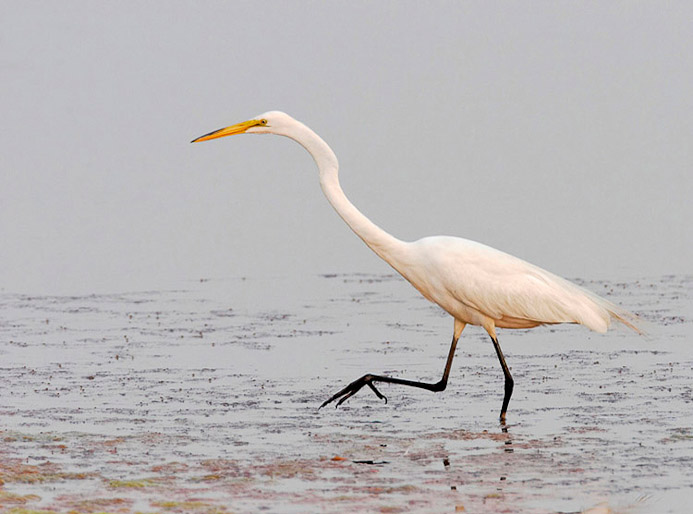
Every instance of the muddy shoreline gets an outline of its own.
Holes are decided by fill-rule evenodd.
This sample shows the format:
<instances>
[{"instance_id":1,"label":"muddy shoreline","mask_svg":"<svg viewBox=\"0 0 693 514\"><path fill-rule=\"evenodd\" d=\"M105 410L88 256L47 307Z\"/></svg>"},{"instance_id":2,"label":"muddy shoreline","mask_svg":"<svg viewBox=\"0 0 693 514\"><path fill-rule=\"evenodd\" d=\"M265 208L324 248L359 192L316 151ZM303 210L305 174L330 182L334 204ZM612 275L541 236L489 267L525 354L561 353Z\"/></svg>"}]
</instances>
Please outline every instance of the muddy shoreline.
<instances>
[{"instance_id":1,"label":"muddy shoreline","mask_svg":"<svg viewBox=\"0 0 693 514\"><path fill-rule=\"evenodd\" d=\"M70 297L0 294L0 420L0 512L350 512L579 512L604 502L615 512L685 512L693 492L693 327L693 277L677 276L614 282L587 282L583 285L639 313L651 326L647 339L621 330L602 335L574 326L543 327L529 331L499 331L499 336L517 384L505 428L496 419L502 397L502 373L483 330L467 329L461 339L447 391L437 394L383 385L387 406L365 389L339 409L316 410L320 403L346 383L368 371L430 381L441 373L453 322L393 275L331 275L314 277L201 280L173 290Z\"/></svg>"}]
</instances>

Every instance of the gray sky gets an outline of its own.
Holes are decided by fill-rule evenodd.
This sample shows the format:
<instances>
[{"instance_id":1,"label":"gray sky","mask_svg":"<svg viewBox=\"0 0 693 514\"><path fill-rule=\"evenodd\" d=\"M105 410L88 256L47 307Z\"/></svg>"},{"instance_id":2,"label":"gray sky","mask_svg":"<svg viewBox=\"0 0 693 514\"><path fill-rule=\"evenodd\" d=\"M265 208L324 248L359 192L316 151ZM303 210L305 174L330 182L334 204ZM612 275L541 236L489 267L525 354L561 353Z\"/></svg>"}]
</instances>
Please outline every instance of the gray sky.
<instances>
[{"instance_id":1,"label":"gray sky","mask_svg":"<svg viewBox=\"0 0 693 514\"><path fill-rule=\"evenodd\" d=\"M301 147L285 138L244 136L191 145L190 139L271 109L283 110L311 126L333 147L340 160L342 185L350 199L379 225L404 240L442 233L467 237L507 251L567 277L624 278L690 272L693 259L692 155L693 115L693 5L689 2L231 2L5 2L0 20L0 156L0 289L13 292L76 293L162 288L195 278L390 270L349 231L322 196L313 162Z\"/></svg>"}]
</instances>

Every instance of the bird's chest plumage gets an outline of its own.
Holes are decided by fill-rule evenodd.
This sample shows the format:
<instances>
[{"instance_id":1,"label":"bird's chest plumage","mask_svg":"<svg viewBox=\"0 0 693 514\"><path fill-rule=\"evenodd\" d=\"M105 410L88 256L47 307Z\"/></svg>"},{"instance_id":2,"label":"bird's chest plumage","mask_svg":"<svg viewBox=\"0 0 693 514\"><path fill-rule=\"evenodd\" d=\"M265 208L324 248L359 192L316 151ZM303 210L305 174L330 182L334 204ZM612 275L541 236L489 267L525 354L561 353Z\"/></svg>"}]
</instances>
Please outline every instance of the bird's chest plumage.
<instances>
[{"instance_id":1,"label":"bird's chest plumage","mask_svg":"<svg viewBox=\"0 0 693 514\"><path fill-rule=\"evenodd\" d=\"M400 272L426 299L436 304L452 316L460 321L470 324L480 326L487 324L490 318L471 306L464 303L452 293L449 282L450 277L445 275L445 268L437 266L432 269L428 266L420 265L410 267Z\"/></svg>"}]
</instances>

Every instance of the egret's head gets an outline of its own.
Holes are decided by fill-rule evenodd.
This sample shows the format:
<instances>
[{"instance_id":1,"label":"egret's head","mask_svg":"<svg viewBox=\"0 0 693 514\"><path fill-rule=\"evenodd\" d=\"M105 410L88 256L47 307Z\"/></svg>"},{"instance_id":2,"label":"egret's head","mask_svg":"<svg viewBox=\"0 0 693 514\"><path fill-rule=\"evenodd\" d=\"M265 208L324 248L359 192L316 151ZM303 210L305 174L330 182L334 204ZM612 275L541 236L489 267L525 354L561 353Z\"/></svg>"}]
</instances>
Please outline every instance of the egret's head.
<instances>
[{"instance_id":1,"label":"egret's head","mask_svg":"<svg viewBox=\"0 0 693 514\"><path fill-rule=\"evenodd\" d=\"M286 135L286 131L294 120L288 115L279 111L271 111L260 115L250 120L217 130L193 140L192 142L199 142L227 136L246 133L251 134L257 134L268 133L282 135Z\"/></svg>"}]
</instances>

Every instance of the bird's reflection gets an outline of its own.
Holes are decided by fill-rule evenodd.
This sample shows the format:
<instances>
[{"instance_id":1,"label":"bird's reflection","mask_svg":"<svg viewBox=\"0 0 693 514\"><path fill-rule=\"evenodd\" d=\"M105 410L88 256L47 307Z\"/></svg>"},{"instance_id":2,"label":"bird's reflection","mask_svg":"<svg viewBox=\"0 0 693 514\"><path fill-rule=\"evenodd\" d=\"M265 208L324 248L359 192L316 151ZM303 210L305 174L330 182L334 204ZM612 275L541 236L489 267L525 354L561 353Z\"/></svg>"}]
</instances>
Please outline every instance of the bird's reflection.
<instances>
[{"instance_id":1,"label":"bird's reflection","mask_svg":"<svg viewBox=\"0 0 693 514\"><path fill-rule=\"evenodd\" d=\"M513 440L509 430L509 426L505 422L504 420L501 420L500 426L502 435L503 434L506 436L503 441L502 449L504 453L514 453ZM503 482L507 481L508 475L509 474L505 473L500 477L500 481ZM511 462L507 462L505 468L509 470Z\"/></svg>"}]
</instances>

